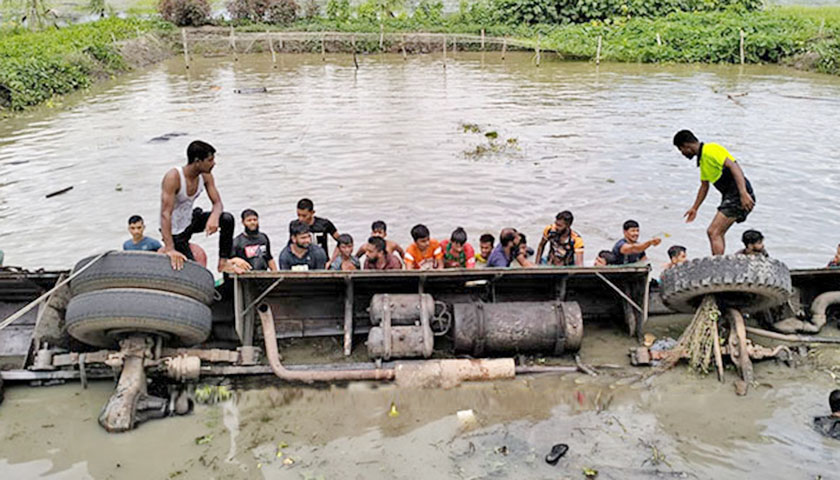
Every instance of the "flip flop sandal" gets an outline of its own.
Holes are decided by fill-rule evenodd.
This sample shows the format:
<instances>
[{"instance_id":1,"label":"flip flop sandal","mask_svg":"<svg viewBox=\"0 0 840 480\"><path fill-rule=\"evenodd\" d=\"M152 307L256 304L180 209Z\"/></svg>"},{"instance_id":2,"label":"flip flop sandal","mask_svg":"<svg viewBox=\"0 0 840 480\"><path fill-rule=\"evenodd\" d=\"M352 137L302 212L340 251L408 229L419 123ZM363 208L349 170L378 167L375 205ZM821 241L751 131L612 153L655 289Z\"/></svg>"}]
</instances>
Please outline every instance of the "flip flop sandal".
<instances>
[{"instance_id":1,"label":"flip flop sandal","mask_svg":"<svg viewBox=\"0 0 840 480\"><path fill-rule=\"evenodd\" d=\"M569 448L568 445L560 443L553 446L549 454L546 455L545 460L548 464L552 465L556 465L561 457L563 457L567 452Z\"/></svg>"}]
</instances>

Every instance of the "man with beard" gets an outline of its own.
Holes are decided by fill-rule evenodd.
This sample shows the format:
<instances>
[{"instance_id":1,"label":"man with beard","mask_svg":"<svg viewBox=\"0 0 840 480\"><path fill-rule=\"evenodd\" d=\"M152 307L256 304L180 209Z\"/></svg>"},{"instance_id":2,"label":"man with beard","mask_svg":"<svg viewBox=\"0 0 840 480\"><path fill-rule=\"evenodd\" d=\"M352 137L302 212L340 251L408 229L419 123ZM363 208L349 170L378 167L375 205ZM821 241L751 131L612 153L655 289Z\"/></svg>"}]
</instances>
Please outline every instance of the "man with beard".
<instances>
[{"instance_id":1,"label":"man with beard","mask_svg":"<svg viewBox=\"0 0 840 480\"><path fill-rule=\"evenodd\" d=\"M186 259L195 260L189 244L193 234L203 231L209 236L220 230L218 271L226 273L243 273L251 268L245 260L236 258L230 259L234 227L234 219L231 214L223 211L223 204L211 172L215 165L215 148L203 141L197 140L190 143L187 150L188 162L186 166L170 169L165 175L162 183L161 206L161 233L164 246L162 252L170 257L172 269L181 270ZM212 210L208 213L194 206L194 202L205 189L212 203Z\"/></svg>"},{"instance_id":2,"label":"man with beard","mask_svg":"<svg viewBox=\"0 0 840 480\"><path fill-rule=\"evenodd\" d=\"M574 218L570 211L562 211L556 215L555 222L545 227L543 234L537 249L536 261L541 262L542 256L545 246L549 245L547 264L554 266L568 266L572 265L583 266L584 244L579 234L571 229Z\"/></svg>"},{"instance_id":3,"label":"man with beard","mask_svg":"<svg viewBox=\"0 0 840 480\"><path fill-rule=\"evenodd\" d=\"M246 209L241 214L244 231L235 238L233 244L233 257L244 259L250 264L252 270L267 270L276 271L278 270L276 262L271 254L270 241L267 235L259 231L259 217L256 211L252 209Z\"/></svg>"},{"instance_id":4,"label":"man with beard","mask_svg":"<svg viewBox=\"0 0 840 480\"><path fill-rule=\"evenodd\" d=\"M721 193L722 199L717 212L707 230L707 234L710 242L712 255L723 255L725 251L725 235L734 223L743 223L755 205L756 199L751 185L740 166L726 148L716 143L701 143L690 130L681 130L674 136L673 143L687 159L696 158L696 164L700 171L701 184L692 207L684 215L688 224L695 219L699 208L707 196L710 182Z\"/></svg>"},{"instance_id":5,"label":"man with beard","mask_svg":"<svg viewBox=\"0 0 840 480\"><path fill-rule=\"evenodd\" d=\"M312 243L312 234L311 236L309 225L299 220L293 220L290 225L290 242L278 256L278 266L280 270L306 271L309 270L322 270L326 267L327 258L326 254L321 247Z\"/></svg>"}]
</instances>

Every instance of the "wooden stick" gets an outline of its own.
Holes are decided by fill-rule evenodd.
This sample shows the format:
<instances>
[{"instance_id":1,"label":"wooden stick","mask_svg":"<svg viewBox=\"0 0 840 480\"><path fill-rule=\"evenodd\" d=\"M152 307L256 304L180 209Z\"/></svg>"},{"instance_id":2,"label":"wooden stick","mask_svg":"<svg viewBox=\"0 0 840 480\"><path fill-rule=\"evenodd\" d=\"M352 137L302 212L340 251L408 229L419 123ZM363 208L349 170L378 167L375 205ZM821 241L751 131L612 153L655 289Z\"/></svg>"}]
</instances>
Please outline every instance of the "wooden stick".
<instances>
[{"instance_id":1,"label":"wooden stick","mask_svg":"<svg viewBox=\"0 0 840 480\"><path fill-rule=\"evenodd\" d=\"M266 33L271 54L272 57L273 67L276 68L276 54L273 45L272 36L271 38L271 34L267 29Z\"/></svg>"},{"instance_id":2,"label":"wooden stick","mask_svg":"<svg viewBox=\"0 0 840 480\"><path fill-rule=\"evenodd\" d=\"M188 47L186 30L182 28L181 32L182 34L182 38L184 55L185 65L188 70L189 66L189 62Z\"/></svg>"},{"instance_id":3,"label":"wooden stick","mask_svg":"<svg viewBox=\"0 0 840 480\"><path fill-rule=\"evenodd\" d=\"M720 382L724 382L724 367L722 358L718 328L718 323L714 321L713 332L713 349L718 379Z\"/></svg>"},{"instance_id":4,"label":"wooden stick","mask_svg":"<svg viewBox=\"0 0 840 480\"><path fill-rule=\"evenodd\" d=\"M600 60L602 44L602 37L603 36L599 35L596 53L596 65L600 65Z\"/></svg>"},{"instance_id":5,"label":"wooden stick","mask_svg":"<svg viewBox=\"0 0 840 480\"><path fill-rule=\"evenodd\" d=\"M501 60L504 60L505 58L507 43L507 37L506 35L503 39L503 41L501 53Z\"/></svg>"},{"instance_id":6,"label":"wooden stick","mask_svg":"<svg viewBox=\"0 0 840 480\"><path fill-rule=\"evenodd\" d=\"M744 65L745 61L745 35L743 30L741 28L740 33L740 61L741 65Z\"/></svg>"},{"instance_id":7,"label":"wooden stick","mask_svg":"<svg viewBox=\"0 0 840 480\"><path fill-rule=\"evenodd\" d=\"M535 48L536 52L536 66L539 67L540 65L541 58L540 51L541 35L538 34L536 46Z\"/></svg>"},{"instance_id":8,"label":"wooden stick","mask_svg":"<svg viewBox=\"0 0 840 480\"><path fill-rule=\"evenodd\" d=\"M383 51L384 47L384 24L380 23L380 32L379 47L380 51Z\"/></svg>"},{"instance_id":9,"label":"wooden stick","mask_svg":"<svg viewBox=\"0 0 840 480\"><path fill-rule=\"evenodd\" d=\"M230 44L234 57L235 61L238 61L238 55L237 57L236 47L235 30L233 26L231 26L230 33Z\"/></svg>"},{"instance_id":10,"label":"wooden stick","mask_svg":"<svg viewBox=\"0 0 840 480\"><path fill-rule=\"evenodd\" d=\"M359 65L357 60L356 45L355 39L355 35L354 33L351 37L351 42L353 53L353 58L355 69L357 70L359 69Z\"/></svg>"},{"instance_id":11,"label":"wooden stick","mask_svg":"<svg viewBox=\"0 0 840 480\"><path fill-rule=\"evenodd\" d=\"M483 51L485 48L485 30L483 27L481 30L481 50Z\"/></svg>"},{"instance_id":12,"label":"wooden stick","mask_svg":"<svg viewBox=\"0 0 840 480\"><path fill-rule=\"evenodd\" d=\"M656 38L658 46L662 46L661 36L658 32L656 35Z\"/></svg>"},{"instance_id":13,"label":"wooden stick","mask_svg":"<svg viewBox=\"0 0 840 480\"><path fill-rule=\"evenodd\" d=\"M453 59L457 51L457 36L453 36L453 49L452 51L453 55Z\"/></svg>"},{"instance_id":14,"label":"wooden stick","mask_svg":"<svg viewBox=\"0 0 840 480\"><path fill-rule=\"evenodd\" d=\"M404 33L401 37L401 47L403 59L405 62L407 59L407 55L405 45L405 36Z\"/></svg>"},{"instance_id":15,"label":"wooden stick","mask_svg":"<svg viewBox=\"0 0 840 480\"><path fill-rule=\"evenodd\" d=\"M322 61L325 61L326 60L325 55L325 36L326 35L322 34L321 39L321 55Z\"/></svg>"},{"instance_id":16,"label":"wooden stick","mask_svg":"<svg viewBox=\"0 0 840 480\"><path fill-rule=\"evenodd\" d=\"M445 34L443 37L443 67L445 70L446 66L446 62L447 46L447 38Z\"/></svg>"}]
</instances>

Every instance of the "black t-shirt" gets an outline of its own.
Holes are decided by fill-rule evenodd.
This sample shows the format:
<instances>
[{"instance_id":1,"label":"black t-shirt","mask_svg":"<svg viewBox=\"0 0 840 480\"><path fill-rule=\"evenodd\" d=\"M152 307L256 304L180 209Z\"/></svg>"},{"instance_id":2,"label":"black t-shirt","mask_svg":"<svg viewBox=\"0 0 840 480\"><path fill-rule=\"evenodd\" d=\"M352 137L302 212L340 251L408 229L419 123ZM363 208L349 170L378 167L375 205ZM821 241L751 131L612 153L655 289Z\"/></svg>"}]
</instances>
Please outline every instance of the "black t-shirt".
<instances>
[{"instance_id":1,"label":"black t-shirt","mask_svg":"<svg viewBox=\"0 0 840 480\"><path fill-rule=\"evenodd\" d=\"M267 270L269 261L273 259L270 249L270 239L263 233L258 231L255 235L250 235L245 232L243 232L234 239L232 253L233 257L245 259L251 266L253 270Z\"/></svg>"},{"instance_id":2,"label":"black t-shirt","mask_svg":"<svg viewBox=\"0 0 840 480\"><path fill-rule=\"evenodd\" d=\"M814 418L814 428L824 436L840 440L840 417L830 416L826 416L822 417L818 417Z\"/></svg>"},{"instance_id":3,"label":"black t-shirt","mask_svg":"<svg viewBox=\"0 0 840 480\"><path fill-rule=\"evenodd\" d=\"M315 216L313 223L310 227L310 231L313 236L313 242L321 247L328 256L330 251L328 247L328 238L337 232L337 229L331 221L327 219ZM290 231L291 229L291 223L296 220L292 220L290 223Z\"/></svg>"},{"instance_id":4,"label":"black t-shirt","mask_svg":"<svg viewBox=\"0 0 840 480\"><path fill-rule=\"evenodd\" d=\"M291 250L291 245L287 245L278 256L278 266L279 270L322 270L326 268L327 256L319 246L311 243L303 258L295 255Z\"/></svg>"}]
</instances>

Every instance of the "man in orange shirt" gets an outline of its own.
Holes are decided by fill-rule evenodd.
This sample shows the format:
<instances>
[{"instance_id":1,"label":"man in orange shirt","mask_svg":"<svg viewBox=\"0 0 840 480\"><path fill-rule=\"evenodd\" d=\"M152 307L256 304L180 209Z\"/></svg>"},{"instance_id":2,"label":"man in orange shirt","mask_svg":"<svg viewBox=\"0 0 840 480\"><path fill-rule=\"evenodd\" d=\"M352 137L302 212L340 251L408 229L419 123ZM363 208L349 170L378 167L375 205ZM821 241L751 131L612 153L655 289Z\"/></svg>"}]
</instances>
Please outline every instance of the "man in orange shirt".
<instances>
[{"instance_id":1,"label":"man in orange shirt","mask_svg":"<svg viewBox=\"0 0 840 480\"><path fill-rule=\"evenodd\" d=\"M405 268L408 270L418 270L443 269L443 251L438 241L430 238L430 233L427 227L421 224L417 224L411 230L411 235L414 242L405 249Z\"/></svg>"}]
</instances>

